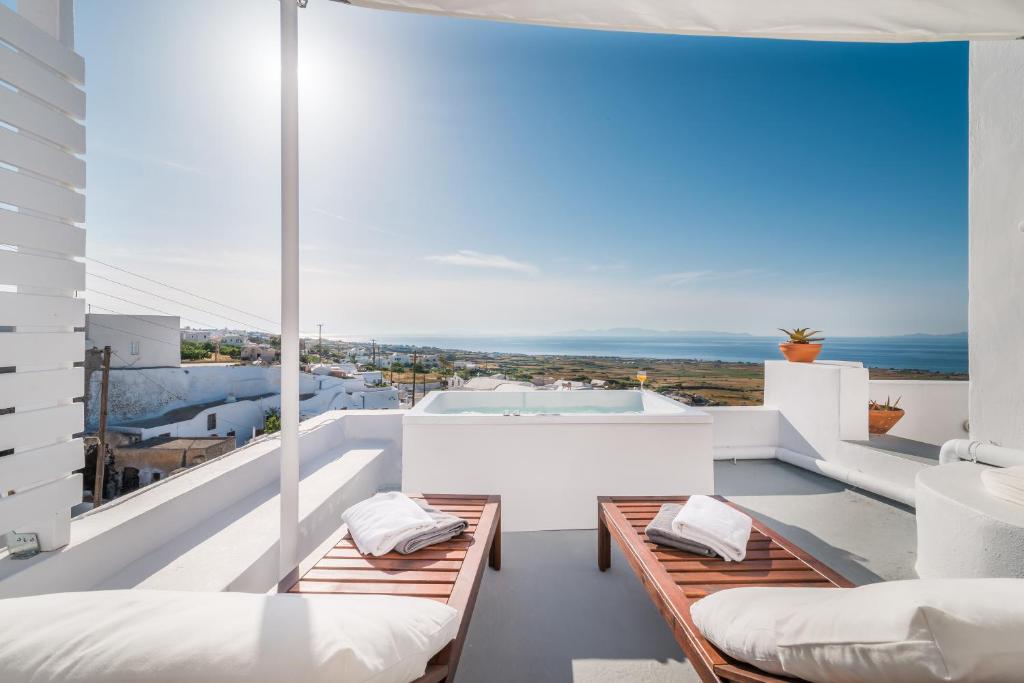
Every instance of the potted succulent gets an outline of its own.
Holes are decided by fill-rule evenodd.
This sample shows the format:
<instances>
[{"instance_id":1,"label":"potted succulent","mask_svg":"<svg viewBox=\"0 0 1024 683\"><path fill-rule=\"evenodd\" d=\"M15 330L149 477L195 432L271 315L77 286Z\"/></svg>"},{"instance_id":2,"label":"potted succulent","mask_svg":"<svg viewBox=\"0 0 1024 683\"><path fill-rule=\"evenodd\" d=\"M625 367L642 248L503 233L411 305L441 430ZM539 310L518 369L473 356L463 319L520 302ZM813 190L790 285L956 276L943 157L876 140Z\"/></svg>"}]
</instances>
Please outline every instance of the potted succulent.
<instances>
[{"instance_id":1,"label":"potted succulent","mask_svg":"<svg viewBox=\"0 0 1024 683\"><path fill-rule=\"evenodd\" d=\"M884 404L873 400L869 401L869 434L883 435L890 431L904 415L905 411L897 406L902 398L899 396L893 404L888 396Z\"/></svg>"},{"instance_id":2,"label":"potted succulent","mask_svg":"<svg viewBox=\"0 0 1024 683\"><path fill-rule=\"evenodd\" d=\"M822 344L816 342L824 341L824 338L813 336L821 333L818 331L812 331L808 328L795 328L791 330L778 328L790 338L788 342L779 344L779 348L788 361L810 363L814 361L820 353Z\"/></svg>"}]
</instances>

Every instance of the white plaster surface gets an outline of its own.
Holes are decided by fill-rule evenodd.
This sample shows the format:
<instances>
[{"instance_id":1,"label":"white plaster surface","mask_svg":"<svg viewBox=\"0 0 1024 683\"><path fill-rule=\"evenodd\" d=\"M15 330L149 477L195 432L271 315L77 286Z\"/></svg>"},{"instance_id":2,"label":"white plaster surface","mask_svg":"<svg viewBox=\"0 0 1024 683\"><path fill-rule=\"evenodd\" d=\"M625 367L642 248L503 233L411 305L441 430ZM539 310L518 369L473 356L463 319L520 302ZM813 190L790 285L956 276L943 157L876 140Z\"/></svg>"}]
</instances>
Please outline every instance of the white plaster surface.
<instances>
[{"instance_id":1,"label":"white plaster surface","mask_svg":"<svg viewBox=\"0 0 1024 683\"><path fill-rule=\"evenodd\" d=\"M1024 448L1024 291L1024 41L971 43L969 63L970 155L969 161L970 223L969 316L971 392L970 396L971 438L1014 448Z\"/></svg>"},{"instance_id":2,"label":"white plaster surface","mask_svg":"<svg viewBox=\"0 0 1024 683\"><path fill-rule=\"evenodd\" d=\"M987 467L967 461L923 470L917 477L917 572L921 578L1024 578L1024 507L1001 499L988 493L982 484L980 474Z\"/></svg>"},{"instance_id":3,"label":"white plaster surface","mask_svg":"<svg viewBox=\"0 0 1024 683\"><path fill-rule=\"evenodd\" d=\"M968 432L964 428L969 416L969 381L871 380L869 384L869 398L883 403L889 396L894 401L901 398L899 406L905 410L905 415L888 434L894 436L937 445L952 439L967 438Z\"/></svg>"}]
</instances>

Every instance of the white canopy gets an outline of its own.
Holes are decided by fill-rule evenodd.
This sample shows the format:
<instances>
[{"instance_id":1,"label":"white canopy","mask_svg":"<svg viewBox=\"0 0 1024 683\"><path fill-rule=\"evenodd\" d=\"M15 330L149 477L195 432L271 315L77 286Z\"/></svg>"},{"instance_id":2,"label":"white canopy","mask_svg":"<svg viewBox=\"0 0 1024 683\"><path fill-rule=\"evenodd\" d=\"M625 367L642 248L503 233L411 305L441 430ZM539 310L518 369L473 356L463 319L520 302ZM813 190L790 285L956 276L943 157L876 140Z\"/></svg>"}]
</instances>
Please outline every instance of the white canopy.
<instances>
[{"instance_id":1,"label":"white canopy","mask_svg":"<svg viewBox=\"0 0 1024 683\"><path fill-rule=\"evenodd\" d=\"M1009 40L1024 37L1024 0L341 0L364 7L551 26L652 33L867 42L917 42L961 40Z\"/></svg>"}]
</instances>

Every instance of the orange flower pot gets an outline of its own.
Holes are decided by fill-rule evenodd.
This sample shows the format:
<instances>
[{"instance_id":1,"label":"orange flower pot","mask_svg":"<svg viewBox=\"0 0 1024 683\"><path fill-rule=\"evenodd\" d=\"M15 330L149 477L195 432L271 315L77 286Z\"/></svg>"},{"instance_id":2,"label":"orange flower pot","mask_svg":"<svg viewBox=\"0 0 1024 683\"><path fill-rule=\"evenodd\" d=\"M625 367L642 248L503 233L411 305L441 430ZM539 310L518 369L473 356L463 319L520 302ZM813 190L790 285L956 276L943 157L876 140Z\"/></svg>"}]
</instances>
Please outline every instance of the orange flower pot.
<instances>
[{"instance_id":1,"label":"orange flower pot","mask_svg":"<svg viewBox=\"0 0 1024 683\"><path fill-rule=\"evenodd\" d=\"M888 410L877 410L869 409L869 434L883 435L892 429L905 414L904 409Z\"/></svg>"},{"instance_id":2,"label":"orange flower pot","mask_svg":"<svg viewBox=\"0 0 1024 683\"><path fill-rule=\"evenodd\" d=\"M808 343L804 344L788 343L780 343L779 348L788 361L792 362L809 363L814 362L821 350L823 344L817 343Z\"/></svg>"}]
</instances>

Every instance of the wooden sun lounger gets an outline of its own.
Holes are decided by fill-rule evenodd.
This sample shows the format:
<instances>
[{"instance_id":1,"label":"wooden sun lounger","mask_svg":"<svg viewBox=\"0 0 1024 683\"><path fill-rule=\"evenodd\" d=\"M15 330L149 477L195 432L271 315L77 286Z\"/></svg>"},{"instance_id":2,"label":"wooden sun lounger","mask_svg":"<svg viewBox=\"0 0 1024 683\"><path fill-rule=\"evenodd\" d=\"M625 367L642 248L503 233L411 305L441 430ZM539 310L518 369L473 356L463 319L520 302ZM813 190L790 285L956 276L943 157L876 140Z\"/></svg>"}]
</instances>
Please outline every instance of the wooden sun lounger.
<instances>
[{"instance_id":1,"label":"wooden sun lounger","mask_svg":"<svg viewBox=\"0 0 1024 683\"><path fill-rule=\"evenodd\" d=\"M315 594L378 594L414 596L437 600L454 608L459 612L460 623L456 638L431 660L424 675L412 683L451 683L454 677L483 574L485 559L492 568L500 570L501 552L500 521L500 496L432 494L420 495L408 494L413 498L423 499L433 506L466 519L470 524L462 535L450 541L428 547L406 556L394 552L378 557L368 557L361 554L347 534L288 590L292 593Z\"/></svg>"},{"instance_id":2,"label":"wooden sun lounger","mask_svg":"<svg viewBox=\"0 0 1024 683\"><path fill-rule=\"evenodd\" d=\"M745 561L728 563L718 558L708 558L656 545L647 540L644 531L663 503L683 503L687 497L599 497L598 502L598 566L603 572L611 566L611 538L615 539L630 565L641 581L701 679L707 683L730 681L742 683L776 683L795 679L777 677L730 658L705 639L691 621L690 608L693 601L723 589L747 586L852 587L852 583L755 519Z\"/></svg>"}]
</instances>

